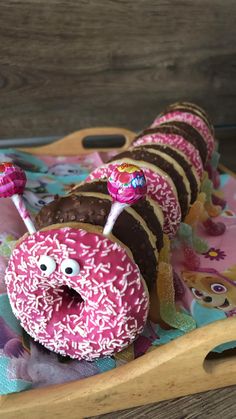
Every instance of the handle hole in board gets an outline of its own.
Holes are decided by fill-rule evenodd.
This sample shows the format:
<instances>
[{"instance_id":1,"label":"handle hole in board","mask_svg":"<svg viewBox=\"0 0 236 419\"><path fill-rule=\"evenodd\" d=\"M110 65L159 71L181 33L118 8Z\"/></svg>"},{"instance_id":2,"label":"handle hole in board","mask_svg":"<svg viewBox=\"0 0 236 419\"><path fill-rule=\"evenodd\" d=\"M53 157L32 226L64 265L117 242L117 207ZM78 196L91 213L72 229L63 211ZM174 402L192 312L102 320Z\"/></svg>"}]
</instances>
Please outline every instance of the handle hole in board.
<instances>
[{"instance_id":1,"label":"handle hole in board","mask_svg":"<svg viewBox=\"0 0 236 419\"><path fill-rule=\"evenodd\" d=\"M214 352L214 349L220 348L221 346L226 345L232 345L236 346L236 342L235 340L233 341L224 343L224 344L218 346L211 351L207 354L204 360L203 365L204 370L208 373L212 373L217 367L224 364L228 361L235 361L235 365L236 363L236 347L224 350L223 352Z\"/></svg>"},{"instance_id":2,"label":"handle hole in board","mask_svg":"<svg viewBox=\"0 0 236 419\"><path fill-rule=\"evenodd\" d=\"M116 148L120 148L124 146L126 142L126 138L124 135L120 134L104 134L102 135L91 135L85 136L82 140L82 144L85 150L86 149L96 149L109 148L113 149Z\"/></svg>"}]
</instances>

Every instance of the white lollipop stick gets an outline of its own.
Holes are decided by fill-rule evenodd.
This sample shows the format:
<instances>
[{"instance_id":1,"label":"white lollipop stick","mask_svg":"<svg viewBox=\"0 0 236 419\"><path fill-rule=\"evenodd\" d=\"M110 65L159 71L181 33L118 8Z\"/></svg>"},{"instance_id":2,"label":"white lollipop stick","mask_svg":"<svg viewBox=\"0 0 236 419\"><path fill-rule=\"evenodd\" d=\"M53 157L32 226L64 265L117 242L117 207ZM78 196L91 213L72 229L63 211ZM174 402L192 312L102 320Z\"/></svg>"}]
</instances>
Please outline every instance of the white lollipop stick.
<instances>
[{"instance_id":1,"label":"white lollipop stick","mask_svg":"<svg viewBox=\"0 0 236 419\"><path fill-rule=\"evenodd\" d=\"M103 230L103 234L104 236L108 236L112 231L114 225L117 219L121 213L124 209L124 208L128 206L128 204L122 203L116 201L112 204L110 212L107 219L106 223Z\"/></svg>"},{"instance_id":2,"label":"white lollipop stick","mask_svg":"<svg viewBox=\"0 0 236 419\"><path fill-rule=\"evenodd\" d=\"M26 226L29 233L32 234L36 232L36 229L34 225L30 215L25 205L21 196L17 194L13 194L11 198L19 213Z\"/></svg>"}]
</instances>

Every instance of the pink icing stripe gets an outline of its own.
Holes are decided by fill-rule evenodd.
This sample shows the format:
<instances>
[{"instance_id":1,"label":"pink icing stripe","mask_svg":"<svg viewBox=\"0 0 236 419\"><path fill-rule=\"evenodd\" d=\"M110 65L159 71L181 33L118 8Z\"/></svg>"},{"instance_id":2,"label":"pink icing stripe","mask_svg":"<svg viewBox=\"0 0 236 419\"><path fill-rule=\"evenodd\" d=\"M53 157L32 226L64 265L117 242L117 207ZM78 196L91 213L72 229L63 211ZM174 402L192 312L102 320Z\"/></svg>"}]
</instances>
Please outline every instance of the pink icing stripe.
<instances>
[{"instance_id":1,"label":"pink icing stripe","mask_svg":"<svg viewBox=\"0 0 236 419\"><path fill-rule=\"evenodd\" d=\"M190 162L194 167L200 179L202 178L203 172L203 167L201 159L199 153L192 144L188 143L184 138L178 135L170 134L162 134L156 133L158 134L149 134L142 137L133 143L134 147L139 146L151 143L168 144L174 147L178 150L184 153Z\"/></svg>"},{"instance_id":2,"label":"pink icing stripe","mask_svg":"<svg viewBox=\"0 0 236 419\"><path fill-rule=\"evenodd\" d=\"M114 164L106 164L108 165L104 165L97 168L89 174L90 175L86 178L86 182L90 182L96 180L101 180L108 179L112 171L118 165Z\"/></svg>"},{"instance_id":3,"label":"pink icing stripe","mask_svg":"<svg viewBox=\"0 0 236 419\"><path fill-rule=\"evenodd\" d=\"M40 231L29 236L15 248L10 259L6 275L6 283L13 311L23 327L32 337L49 349L72 358L83 359L90 361L101 356L109 356L130 344L143 329L147 319L149 304L149 297L137 266L129 257L126 252L121 246L98 234L88 232L80 229L66 228L50 231ZM63 265L70 266L72 258L81 268L73 275L67 275ZM46 255L50 260L46 262L48 268L52 267L48 274L41 270L39 261L41 257ZM73 298L68 291L68 287L75 292Z\"/></svg>"},{"instance_id":4,"label":"pink icing stripe","mask_svg":"<svg viewBox=\"0 0 236 419\"><path fill-rule=\"evenodd\" d=\"M214 150L215 146L215 143L214 138L209 128L201 118L196 115L186 112L177 111L173 111L155 119L152 125L152 127L158 126L162 123L167 122L173 120L184 122L192 126L193 127L201 134L205 141L207 145L208 155L208 159L210 159Z\"/></svg>"},{"instance_id":5,"label":"pink icing stripe","mask_svg":"<svg viewBox=\"0 0 236 419\"><path fill-rule=\"evenodd\" d=\"M146 168L143 168L144 173L147 181L147 192L150 197L159 204L163 212L164 218L164 222L163 231L171 237L175 235L180 223L181 219L181 211L179 203L177 198L172 188L166 178Z\"/></svg>"},{"instance_id":6,"label":"pink icing stripe","mask_svg":"<svg viewBox=\"0 0 236 419\"><path fill-rule=\"evenodd\" d=\"M155 201L159 204L163 212L164 218L164 222L163 231L171 237L175 235L181 220L181 211L179 203L177 198L171 186L168 182L166 178L147 168L141 167L145 175L147 183L147 194ZM92 181L98 179L107 179L110 175L112 171L119 164L115 163L111 163L113 164L106 165L94 170L89 176L86 181Z\"/></svg>"}]
</instances>

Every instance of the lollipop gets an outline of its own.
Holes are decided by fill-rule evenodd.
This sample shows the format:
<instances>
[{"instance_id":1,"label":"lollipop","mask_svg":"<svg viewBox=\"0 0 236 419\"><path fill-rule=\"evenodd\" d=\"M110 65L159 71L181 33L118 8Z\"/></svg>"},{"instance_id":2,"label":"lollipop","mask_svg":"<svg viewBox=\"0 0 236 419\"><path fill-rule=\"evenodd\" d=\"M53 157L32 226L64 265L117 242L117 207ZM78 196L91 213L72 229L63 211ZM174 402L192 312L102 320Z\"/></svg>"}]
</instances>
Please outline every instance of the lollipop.
<instances>
[{"instance_id":1,"label":"lollipop","mask_svg":"<svg viewBox=\"0 0 236 419\"><path fill-rule=\"evenodd\" d=\"M28 230L30 234L34 233L36 230L31 219L29 214L25 206L21 196L24 190L26 182L26 176L23 170L13 164L9 162L5 162L0 164L0 198L12 197L11 198L16 207Z\"/></svg>"},{"instance_id":2,"label":"lollipop","mask_svg":"<svg viewBox=\"0 0 236 419\"><path fill-rule=\"evenodd\" d=\"M106 236L110 234L112 230L116 220L125 207L136 203L140 199L144 197L147 191L146 179L143 172L140 168L136 166L131 164L123 163L122 165L116 166L110 175L108 179L107 185L109 193L113 199L113 203L105 226L103 232L104 235Z\"/></svg>"}]
</instances>

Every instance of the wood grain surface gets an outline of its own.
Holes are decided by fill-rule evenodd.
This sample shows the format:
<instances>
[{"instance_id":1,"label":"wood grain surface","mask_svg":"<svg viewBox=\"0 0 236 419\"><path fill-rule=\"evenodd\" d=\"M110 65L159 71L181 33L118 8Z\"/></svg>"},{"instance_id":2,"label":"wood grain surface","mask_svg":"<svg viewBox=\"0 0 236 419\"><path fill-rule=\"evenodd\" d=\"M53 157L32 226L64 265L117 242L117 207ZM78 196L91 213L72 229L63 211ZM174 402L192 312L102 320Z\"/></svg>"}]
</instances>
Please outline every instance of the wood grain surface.
<instances>
[{"instance_id":1,"label":"wood grain surface","mask_svg":"<svg viewBox=\"0 0 236 419\"><path fill-rule=\"evenodd\" d=\"M221 390L216 390L204 393L168 401L160 402L161 403L125 410L120 412L105 414L107 415L94 416L93 419L147 419L203 419L235 419L236 416L235 411L236 387L232 387L228 388L225 388Z\"/></svg>"},{"instance_id":2,"label":"wood grain surface","mask_svg":"<svg viewBox=\"0 0 236 419\"><path fill-rule=\"evenodd\" d=\"M24 137L55 135L62 136L78 129L99 125L121 126L135 130L145 127L167 103L182 99L193 100L207 108L216 124L236 122L236 109L234 105L236 96L236 57L235 50L236 28L236 0L139 0L133 1L123 0L9 0L0 2L0 138Z\"/></svg>"}]
</instances>

